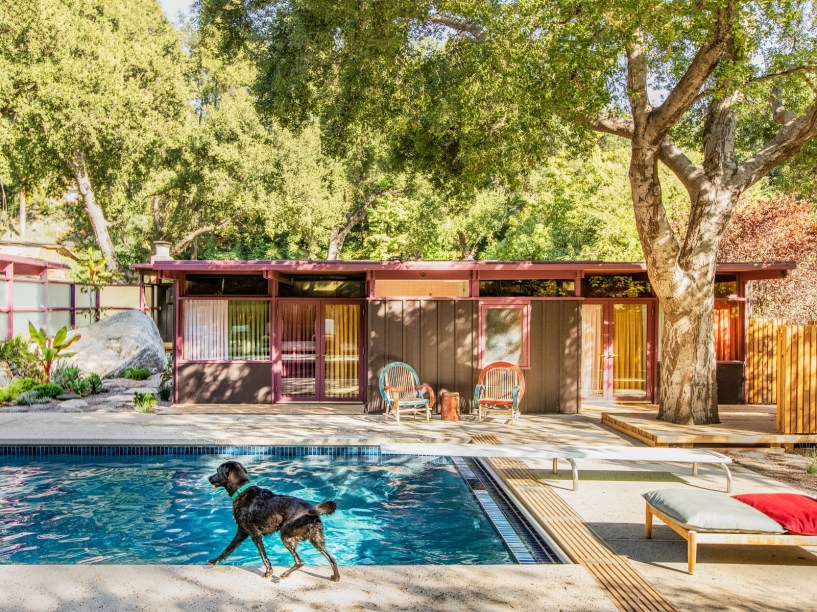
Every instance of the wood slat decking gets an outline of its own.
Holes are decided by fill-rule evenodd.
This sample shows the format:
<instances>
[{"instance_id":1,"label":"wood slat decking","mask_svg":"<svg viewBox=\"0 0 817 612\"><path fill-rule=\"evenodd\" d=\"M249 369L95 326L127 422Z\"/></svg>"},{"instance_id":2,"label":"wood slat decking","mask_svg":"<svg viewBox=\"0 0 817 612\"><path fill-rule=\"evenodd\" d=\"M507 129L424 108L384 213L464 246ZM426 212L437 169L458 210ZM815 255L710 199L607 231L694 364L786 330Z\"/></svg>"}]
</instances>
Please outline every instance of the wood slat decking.
<instances>
[{"instance_id":1,"label":"wood slat decking","mask_svg":"<svg viewBox=\"0 0 817 612\"><path fill-rule=\"evenodd\" d=\"M573 562L583 566L622 611L670 611L675 609L625 558L617 554L585 524L582 518L549 487L538 480L534 471L528 468L523 461L505 458L493 458L485 460L508 486L516 497L535 518ZM493 435L474 435L471 442L482 444L500 444L499 440Z\"/></svg>"}]
</instances>

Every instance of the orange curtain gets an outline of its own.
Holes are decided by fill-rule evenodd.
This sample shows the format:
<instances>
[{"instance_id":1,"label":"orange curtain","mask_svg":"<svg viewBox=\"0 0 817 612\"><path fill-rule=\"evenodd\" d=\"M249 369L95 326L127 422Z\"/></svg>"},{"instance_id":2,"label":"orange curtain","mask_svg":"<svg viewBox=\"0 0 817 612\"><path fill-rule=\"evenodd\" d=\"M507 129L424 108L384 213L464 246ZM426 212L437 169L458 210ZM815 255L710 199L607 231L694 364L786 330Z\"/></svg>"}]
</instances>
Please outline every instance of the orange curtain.
<instances>
[{"instance_id":1,"label":"orange curtain","mask_svg":"<svg viewBox=\"0 0 817 612\"><path fill-rule=\"evenodd\" d=\"M739 360L738 342L739 336L738 330L739 320L739 306L736 305L732 306L728 301L716 301L713 314L713 332L715 347L716 361L722 361Z\"/></svg>"},{"instance_id":2,"label":"orange curtain","mask_svg":"<svg viewBox=\"0 0 817 612\"><path fill-rule=\"evenodd\" d=\"M646 307L641 304L614 304L614 391L646 391Z\"/></svg>"}]
</instances>

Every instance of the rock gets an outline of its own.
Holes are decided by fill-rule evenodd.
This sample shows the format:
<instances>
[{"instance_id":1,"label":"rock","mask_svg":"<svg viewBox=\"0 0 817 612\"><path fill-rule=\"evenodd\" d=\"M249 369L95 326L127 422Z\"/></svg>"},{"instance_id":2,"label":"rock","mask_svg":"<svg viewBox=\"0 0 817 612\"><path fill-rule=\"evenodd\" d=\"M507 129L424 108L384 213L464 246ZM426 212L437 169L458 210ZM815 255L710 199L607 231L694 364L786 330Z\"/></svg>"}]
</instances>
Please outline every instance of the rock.
<instances>
[{"instance_id":1,"label":"rock","mask_svg":"<svg viewBox=\"0 0 817 612\"><path fill-rule=\"evenodd\" d=\"M67 392L56 396L55 399L60 401L73 400L80 399L80 395L73 393Z\"/></svg>"},{"instance_id":2,"label":"rock","mask_svg":"<svg viewBox=\"0 0 817 612\"><path fill-rule=\"evenodd\" d=\"M88 327L75 331L81 335L81 339L69 348L76 354L67 360L83 369L87 373L95 373L105 378L112 378L121 376L127 368L145 367L154 373L165 369L167 362L163 343L155 323L146 314L136 310L130 310L110 316Z\"/></svg>"},{"instance_id":3,"label":"rock","mask_svg":"<svg viewBox=\"0 0 817 612\"><path fill-rule=\"evenodd\" d=\"M156 395L158 394L158 389L151 387L137 387L133 388L130 388L121 392L121 394L126 395L133 395L137 393L148 393Z\"/></svg>"},{"instance_id":4,"label":"rock","mask_svg":"<svg viewBox=\"0 0 817 612\"><path fill-rule=\"evenodd\" d=\"M63 402L60 406L60 410L69 410L87 408L89 404L85 401L80 399L74 399Z\"/></svg>"},{"instance_id":5,"label":"rock","mask_svg":"<svg viewBox=\"0 0 817 612\"><path fill-rule=\"evenodd\" d=\"M122 395L116 395L105 398L105 403L111 403L115 404L120 403L127 403L133 401L133 395L120 394Z\"/></svg>"}]
</instances>

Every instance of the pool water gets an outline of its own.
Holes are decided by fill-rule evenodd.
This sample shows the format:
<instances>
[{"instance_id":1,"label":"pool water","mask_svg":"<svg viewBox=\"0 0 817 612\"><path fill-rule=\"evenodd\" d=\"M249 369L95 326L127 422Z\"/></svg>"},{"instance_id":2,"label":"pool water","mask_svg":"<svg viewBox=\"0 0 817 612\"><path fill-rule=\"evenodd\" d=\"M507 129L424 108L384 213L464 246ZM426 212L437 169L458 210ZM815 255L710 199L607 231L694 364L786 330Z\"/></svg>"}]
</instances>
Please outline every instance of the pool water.
<instances>
[{"instance_id":1,"label":"pool water","mask_svg":"<svg viewBox=\"0 0 817 612\"><path fill-rule=\"evenodd\" d=\"M316 503L328 499L336 500L338 512L323 518L327 548L341 565L438 564L508 564L514 562L503 542L451 461L418 457L315 456L285 457L270 455L179 455L106 457L57 455L0 457L0 564L70 564L95 563L152 564L203 564L223 551L235 533L231 500L224 490L213 488L206 480L225 459L243 462L254 483L282 494L297 496ZM291 565L292 558L275 533L264 538L268 556L273 565ZM225 563L234 565L261 564L255 545L248 538ZM298 548L306 564L325 565L326 560L305 541Z\"/></svg>"}]
</instances>

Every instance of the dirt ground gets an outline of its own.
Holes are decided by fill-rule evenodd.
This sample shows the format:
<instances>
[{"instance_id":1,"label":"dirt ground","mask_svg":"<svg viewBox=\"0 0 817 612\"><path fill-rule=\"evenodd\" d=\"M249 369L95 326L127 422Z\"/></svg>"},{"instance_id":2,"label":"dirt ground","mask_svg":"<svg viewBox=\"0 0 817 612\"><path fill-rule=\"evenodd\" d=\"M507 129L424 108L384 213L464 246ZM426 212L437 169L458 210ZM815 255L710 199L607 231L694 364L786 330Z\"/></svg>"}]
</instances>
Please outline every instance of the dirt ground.
<instances>
[{"instance_id":1,"label":"dirt ground","mask_svg":"<svg viewBox=\"0 0 817 612\"><path fill-rule=\"evenodd\" d=\"M817 448L811 447L800 447L793 453L784 453L777 449L755 449L725 450L720 451L732 458L738 464L761 474L797 488L804 492L813 496L817 494L817 473L808 474L808 466L816 462L815 453L817 453Z\"/></svg>"}]
</instances>

